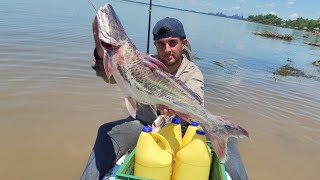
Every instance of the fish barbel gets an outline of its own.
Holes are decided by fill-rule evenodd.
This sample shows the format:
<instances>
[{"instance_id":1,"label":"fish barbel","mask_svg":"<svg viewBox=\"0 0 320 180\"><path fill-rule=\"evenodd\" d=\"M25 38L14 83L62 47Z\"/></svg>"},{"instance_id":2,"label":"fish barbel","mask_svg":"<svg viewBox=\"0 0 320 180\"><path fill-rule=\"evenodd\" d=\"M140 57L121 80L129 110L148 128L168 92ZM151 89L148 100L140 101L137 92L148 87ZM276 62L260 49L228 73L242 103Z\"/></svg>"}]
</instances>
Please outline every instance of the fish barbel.
<instances>
[{"instance_id":1,"label":"fish barbel","mask_svg":"<svg viewBox=\"0 0 320 180\"><path fill-rule=\"evenodd\" d=\"M103 58L106 74L109 79L113 75L117 83L123 91L125 95L125 100L128 111L134 118L137 107L136 101L143 104L154 105L160 104L168 107L178 113L182 114L186 114L193 120L199 121L206 129L215 153L223 163L227 157L227 140L230 136L239 137L249 137L248 132L237 124L233 123L211 113L200 103L198 96L194 93L186 86L172 75L167 72L166 66L156 59L139 51L128 37L121 23L114 10L109 3L100 8L97 14L99 33L99 37L102 46L105 52Z\"/></svg>"}]
</instances>

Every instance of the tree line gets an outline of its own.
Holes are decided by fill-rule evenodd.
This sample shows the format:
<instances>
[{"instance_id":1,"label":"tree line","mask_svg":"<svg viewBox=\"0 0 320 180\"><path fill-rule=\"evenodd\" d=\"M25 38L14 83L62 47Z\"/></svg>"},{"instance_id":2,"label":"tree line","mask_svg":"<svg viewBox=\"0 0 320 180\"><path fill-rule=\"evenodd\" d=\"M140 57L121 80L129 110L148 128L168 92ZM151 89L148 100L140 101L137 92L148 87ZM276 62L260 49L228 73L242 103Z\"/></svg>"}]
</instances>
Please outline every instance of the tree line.
<instances>
[{"instance_id":1,"label":"tree line","mask_svg":"<svg viewBox=\"0 0 320 180\"><path fill-rule=\"evenodd\" d=\"M271 14L264 15L260 14L261 15L252 15L248 16L247 21L255 22L265 24L278 26L288 28L301 29L314 31L313 30L319 31L320 27L320 18L317 20L309 19L305 19L301 17L300 17L295 20L284 20L279 17L275 15Z\"/></svg>"}]
</instances>

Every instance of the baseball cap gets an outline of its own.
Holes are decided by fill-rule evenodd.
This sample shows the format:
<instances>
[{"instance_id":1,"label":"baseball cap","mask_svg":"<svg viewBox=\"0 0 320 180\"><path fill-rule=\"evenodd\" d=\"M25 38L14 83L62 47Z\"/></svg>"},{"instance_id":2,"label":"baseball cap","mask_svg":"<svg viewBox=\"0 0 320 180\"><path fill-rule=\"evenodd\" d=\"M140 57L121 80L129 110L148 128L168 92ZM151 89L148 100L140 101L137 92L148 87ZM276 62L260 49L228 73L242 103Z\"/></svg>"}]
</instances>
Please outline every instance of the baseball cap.
<instances>
[{"instance_id":1,"label":"baseball cap","mask_svg":"<svg viewBox=\"0 0 320 180\"><path fill-rule=\"evenodd\" d=\"M184 30L182 23L178 20L174 18L166 17L166 18L159 20L156 24L153 29L153 40L158 40L163 38L172 37L184 37L186 36Z\"/></svg>"}]
</instances>

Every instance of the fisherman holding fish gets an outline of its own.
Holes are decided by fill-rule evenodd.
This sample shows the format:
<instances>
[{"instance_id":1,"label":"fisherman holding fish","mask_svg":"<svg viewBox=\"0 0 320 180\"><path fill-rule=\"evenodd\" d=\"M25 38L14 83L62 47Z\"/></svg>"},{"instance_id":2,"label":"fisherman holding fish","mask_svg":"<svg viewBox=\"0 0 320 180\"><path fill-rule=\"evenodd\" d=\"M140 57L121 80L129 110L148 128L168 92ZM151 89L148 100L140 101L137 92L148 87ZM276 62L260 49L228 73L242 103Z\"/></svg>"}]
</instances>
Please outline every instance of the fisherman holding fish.
<instances>
[{"instance_id":1,"label":"fisherman holding fish","mask_svg":"<svg viewBox=\"0 0 320 180\"><path fill-rule=\"evenodd\" d=\"M117 160L127 152L134 149L143 126L147 125L155 127L158 123L164 119L157 119L158 115L165 117L175 115L179 115L182 119L189 118L163 105L148 105L133 101L129 98L126 102L127 106L131 104L134 107L128 109L130 113L135 115L135 118L131 116L127 118L103 124L99 129L95 143L84 171L81 178L86 180L97 179L102 179L111 170ZM173 76L181 83L185 84L194 96L197 101L203 106L204 100L204 91L203 93L204 82L203 75L197 66L187 58L193 56L189 54L184 54L184 52L190 52L188 41L182 24L178 19L167 17L157 22L153 29L153 38L157 53L154 57L162 63L160 64L150 57L145 57L156 64L162 69L164 69ZM107 63L103 64L103 58L108 58L105 53L110 45L103 42L99 37L99 24L96 16L92 24L93 28L93 33L95 45L93 64L92 68L96 71L97 76L101 77L106 82L112 84L117 83L113 75L108 73L109 67ZM228 173L233 180L242 179L248 179L238 149L238 143L236 138L231 137L228 141L228 160L225 165ZM187 121L182 121L182 131L185 132L188 125ZM153 63L147 61L145 65L152 69L156 68ZM166 67L161 67L163 62Z\"/></svg>"}]
</instances>

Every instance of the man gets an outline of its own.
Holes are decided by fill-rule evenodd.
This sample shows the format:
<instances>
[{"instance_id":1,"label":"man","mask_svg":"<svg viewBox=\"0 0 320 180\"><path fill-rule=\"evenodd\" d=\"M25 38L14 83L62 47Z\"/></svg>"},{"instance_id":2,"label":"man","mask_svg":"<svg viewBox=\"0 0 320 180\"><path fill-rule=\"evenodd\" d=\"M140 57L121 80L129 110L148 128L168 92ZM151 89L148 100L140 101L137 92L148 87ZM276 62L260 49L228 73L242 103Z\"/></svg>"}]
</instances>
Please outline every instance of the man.
<instances>
[{"instance_id":1,"label":"man","mask_svg":"<svg viewBox=\"0 0 320 180\"><path fill-rule=\"evenodd\" d=\"M157 113L153 106L139 104L138 106L136 119L130 116L124 119L104 124L99 128L97 138L92 152L91 153L84 172L81 179L102 179L112 168L117 160L128 151L133 149L135 146L143 126L147 125L151 126L154 121L157 117ZM153 34L154 44L157 50L157 58L166 65L170 73L188 86L191 90L197 94L203 103L204 96L203 91L204 84L203 81L203 75L199 69L193 62L189 61L183 53L188 43L182 23L176 19L167 17L157 22L153 30ZM102 77L107 83L116 83L114 79L108 80L104 71L101 57L103 57L103 52L98 35L97 21L96 18L93 22L93 33L96 47L94 52L93 69L95 69L98 76ZM160 114L173 115L174 111L162 106L162 110ZM186 130L188 123L184 122L182 125L183 133Z\"/></svg>"}]
</instances>

